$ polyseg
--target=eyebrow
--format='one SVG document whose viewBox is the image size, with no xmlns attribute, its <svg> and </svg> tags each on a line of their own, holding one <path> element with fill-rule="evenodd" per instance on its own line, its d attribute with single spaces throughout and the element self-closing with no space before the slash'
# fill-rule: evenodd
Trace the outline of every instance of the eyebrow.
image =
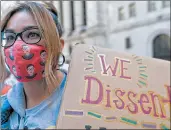
<svg viewBox="0 0 171 130">
<path fill-rule="evenodd" d="M 24 31 L 35 28 L 38 28 L 38 26 L 28 26 L 22 29 L 24 30 L 21 31 Z M 12 33 L 16 32 L 12 29 L 5 29 L 4 33 L 5 32 L 14 32 Z"/>
</svg>

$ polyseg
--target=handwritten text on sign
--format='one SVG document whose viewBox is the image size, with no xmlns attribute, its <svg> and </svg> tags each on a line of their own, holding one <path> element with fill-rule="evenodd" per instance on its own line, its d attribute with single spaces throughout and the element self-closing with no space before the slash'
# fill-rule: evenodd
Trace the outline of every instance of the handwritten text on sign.
<svg viewBox="0 0 171 130">
<path fill-rule="evenodd" d="M 108 108 L 114 107 L 121 110 L 123 109 L 127 109 L 131 114 L 136 114 L 140 112 L 142 112 L 145 114 L 150 115 L 154 117 L 159 117 L 165 119 L 171 118 L 166 113 L 164 105 L 170 105 L 171 101 L 170 96 L 171 98 L 170 88 L 171 87 L 166 85 L 162 87 L 166 90 L 167 96 L 168 97 L 164 97 L 152 91 L 148 91 L 147 93 L 136 93 L 132 91 L 125 92 L 124 90 L 120 89 L 118 89 L 112 90 L 104 86 L 103 85 L 101 81 L 95 77 L 87 75 L 84 78 L 87 85 L 86 88 L 86 97 L 84 97 L 81 101 L 82 104 L 87 104 L 98 105 L 103 103 L 103 101 L 106 101 L 105 107 Z M 109 70 L 112 72 L 112 76 L 116 76 L 116 72 L 119 62 L 120 62 L 121 67 L 121 71 L 120 78 L 129 79 L 127 80 L 131 79 L 131 76 L 128 76 L 124 75 L 124 70 L 128 69 L 124 67 L 124 63 L 130 63 L 130 61 L 128 60 L 124 60 L 117 58 L 115 58 L 115 65 L 113 70 L 111 65 L 106 66 L 105 57 L 104 55 L 98 55 L 101 65 L 102 74 L 106 74 Z M 98 95 L 97 99 L 92 99 L 91 92 L 92 87 L 93 82 L 99 85 L 95 88 L 98 90 Z M 132 103 L 127 104 L 126 100 L 127 100 Z M 112 98 L 112 94 L 113 95 L 117 96 Z M 119 98 L 116 100 L 111 100 L 117 98 L 115 97 Z M 116 88 L 120 86 L 114 86 Z M 159 106 L 159 109 L 156 107 Z"/>
<path fill-rule="evenodd" d="M 147 129 L 169 129 L 170 123 L 170 106 L 171 102 L 170 83 L 170 63 L 165 61 L 158 60 L 150 58 L 141 57 L 136 55 L 126 54 L 98 47 L 83 45 L 81 45 L 76 47 L 74 52 L 72 56 L 70 71 L 68 81 L 64 95 L 64 99 L 62 104 L 61 111 L 58 122 L 58 128 L 61 129 L 62 128 L 66 129 L 70 128 L 91 129 L 109 129 L 118 128 L 125 129 L 123 128 L 136 129 L 142 128 Z"/>
</svg>

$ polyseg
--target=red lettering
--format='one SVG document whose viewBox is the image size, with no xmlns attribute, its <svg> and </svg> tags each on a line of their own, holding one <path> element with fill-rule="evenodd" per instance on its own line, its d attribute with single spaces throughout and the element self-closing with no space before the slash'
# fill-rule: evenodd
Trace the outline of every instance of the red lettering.
<svg viewBox="0 0 171 130">
<path fill-rule="evenodd" d="M 116 90 L 115 92 L 116 96 L 120 99 L 121 103 L 120 107 L 118 104 L 119 104 L 119 100 L 113 100 L 113 101 L 118 109 L 123 109 L 125 105 L 124 101 L 118 96 L 118 94 L 119 92 L 121 97 L 122 96 L 126 93 L 120 90 Z"/>
<path fill-rule="evenodd" d="M 171 92 L 170 88 L 171 86 L 169 86 L 165 85 L 165 87 L 167 91 L 167 99 L 163 99 L 163 103 L 168 103 L 170 107 L 171 99 Z"/>
<path fill-rule="evenodd" d="M 105 74 L 107 74 L 108 70 L 111 70 L 112 74 L 112 76 L 116 76 L 116 72 L 118 65 L 118 60 L 120 59 L 116 58 L 116 61 L 114 69 L 111 69 L 113 68 L 109 65 L 106 66 L 106 63 L 104 57 L 106 56 L 102 55 L 97 55 L 99 56 L 102 69 L 102 73 Z M 108 67 L 107 68 L 107 66 L 108 66 Z"/>
<path fill-rule="evenodd" d="M 134 108 L 134 110 L 131 110 L 130 105 L 130 104 L 126 106 L 128 106 L 128 110 L 133 114 L 136 114 L 138 111 L 138 107 L 136 103 L 134 103 L 130 97 L 130 95 L 133 95 L 134 99 L 135 98 L 137 94 L 134 93 L 130 91 L 129 93 L 128 91 L 128 97 L 129 101 L 133 104 Z"/>
<path fill-rule="evenodd" d="M 111 107 L 110 100 L 110 96 L 111 90 L 106 90 L 107 94 L 107 102 L 106 107 Z"/>
<path fill-rule="evenodd" d="M 125 76 L 124 74 L 124 70 L 127 70 L 127 68 L 124 68 L 123 64 L 124 62 L 129 63 L 131 62 L 127 60 L 122 60 L 121 58 L 120 62 L 121 60 L 121 76 L 119 77 L 126 79 L 131 79 L 131 77 L 129 76 Z"/>
<path fill-rule="evenodd" d="M 91 76 L 85 76 L 85 80 L 88 80 L 88 86 L 86 95 L 86 99 L 82 99 L 82 103 L 93 104 L 98 104 L 102 101 L 103 97 L 103 87 L 101 82 L 99 82 L 101 81 L 96 78 Z M 92 86 L 92 83 L 93 81 L 97 83 L 98 83 L 98 87 L 97 87 L 99 91 L 98 98 L 97 99 L 93 101 L 92 99 L 91 101 L 91 89 L 92 87 L 96 87 L 97 86 Z"/>
<path fill-rule="evenodd" d="M 161 113 L 160 117 L 162 118 L 166 118 L 166 115 L 164 111 L 163 113 L 163 108 L 164 108 L 162 103 L 163 103 L 161 100 L 161 99 L 160 95 L 155 95 L 154 92 L 152 92 L 150 93 L 153 107 L 154 112 L 154 116 L 157 117 L 159 117 L 159 113 L 158 115 L 156 104 L 155 99 L 158 99 L 159 106 L 161 111 Z"/>
<path fill-rule="evenodd" d="M 149 103 L 149 100 L 147 95 L 145 94 L 141 94 L 140 96 L 140 100 L 139 101 L 141 109 L 144 114 L 150 114 L 152 107 L 148 107 L 147 111 L 146 109 L 145 111 L 144 105 L 145 103 Z"/>
</svg>

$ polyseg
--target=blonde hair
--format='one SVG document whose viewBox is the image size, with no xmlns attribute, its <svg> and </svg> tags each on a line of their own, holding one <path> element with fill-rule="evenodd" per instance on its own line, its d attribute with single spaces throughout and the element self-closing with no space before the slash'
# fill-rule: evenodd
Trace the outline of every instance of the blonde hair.
<svg viewBox="0 0 171 130">
<path fill-rule="evenodd" d="M 7 76 L 7 72 L 4 61 L 1 51 L 0 54 L 0 83 L 4 82 L 4 81 Z M 1 48 L 0 47 L 0 49 L 1 49 Z"/>
<path fill-rule="evenodd" d="M 55 86 L 58 81 L 56 78 L 55 73 L 55 71 L 54 71 L 58 65 L 58 62 L 59 56 L 61 52 L 61 44 L 60 42 L 61 30 L 57 29 L 60 28 L 56 24 L 51 13 L 52 13 L 58 17 L 57 12 L 57 11 L 53 5 L 51 4 L 44 3 L 30 2 L 23 2 L 18 4 L 10 11 L 9 11 L 3 19 L 1 23 L 1 32 L 4 30 L 7 25 L 8 22 L 12 16 L 14 14 L 20 11 L 22 11 L 24 10 L 31 14 L 35 20 L 37 25 L 43 36 L 45 40 L 45 47 L 47 48 L 47 52 L 48 52 L 46 61 L 45 70 L 45 80 L 48 86 L 52 86 L 57 87 Z M 1 71 L 0 77 L 0 81 L 3 81 L 7 72 L 6 72 L 4 60 L 1 52 L 0 56 L 0 60 L 1 64 L 0 65 L 0 73 Z"/>
</svg>

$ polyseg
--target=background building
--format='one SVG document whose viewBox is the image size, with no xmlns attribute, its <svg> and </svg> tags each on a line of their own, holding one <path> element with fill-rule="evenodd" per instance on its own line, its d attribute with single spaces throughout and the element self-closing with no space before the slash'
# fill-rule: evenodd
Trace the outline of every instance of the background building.
<svg viewBox="0 0 171 130">
<path fill-rule="evenodd" d="M 112 49 L 117 51 L 124 52 L 133 53 L 141 56 L 145 56 L 163 59 L 170 60 L 170 5 L 170 1 L 51 1 L 56 7 L 59 13 L 59 18 L 63 27 L 64 31 L 64 35 L 63 36 L 66 42 L 64 50 L 64 54 L 68 63 L 70 60 L 70 55 L 74 46 L 79 43 L 80 44 L 89 44 Z M 4 1 L 3 4 L 1 1 L 1 14 L 3 15 L 6 11 L 11 2 Z"/>
</svg>

